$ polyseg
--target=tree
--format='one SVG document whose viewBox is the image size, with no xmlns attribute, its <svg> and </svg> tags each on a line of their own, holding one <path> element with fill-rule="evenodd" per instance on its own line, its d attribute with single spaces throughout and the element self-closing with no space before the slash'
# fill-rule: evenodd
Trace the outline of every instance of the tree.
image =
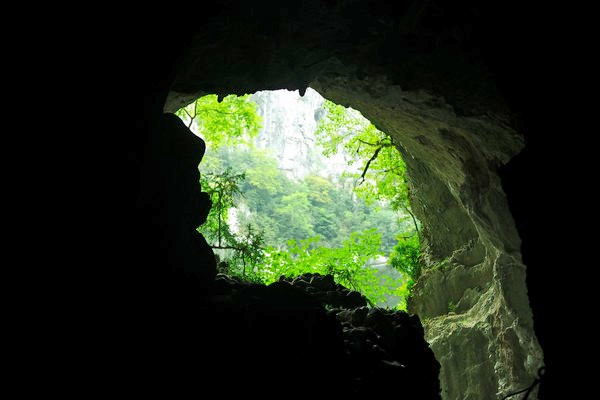
<svg viewBox="0 0 600 400">
<path fill-rule="evenodd" d="M 203 233 L 212 244 L 213 248 L 219 250 L 229 250 L 233 252 L 233 268 L 241 262 L 242 276 L 246 274 L 246 264 L 256 264 L 262 258 L 263 234 L 249 225 L 235 233 L 229 223 L 229 212 L 241 194 L 240 185 L 246 178 L 246 173 L 234 173 L 224 160 L 218 157 L 212 157 L 210 151 L 205 157 L 202 165 L 200 182 L 202 189 L 210 195 L 213 205 L 206 221 L 198 230 Z M 251 145 L 261 127 L 261 119 L 256 110 L 256 104 L 250 99 L 250 95 L 239 96 L 231 95 L 227 96 L 220 101 L 217 95 L 208 95 L 199 98 L 187 106 L 180 109 L 175 113 L 187 124 L 189 128 L 206 141 L 208 149 L 216 153 L 222 147 L 242 144 Z"/>
<path fill-rule="evenodd" d="M 252 145 L 252 141 L 258 133 L 261 127 L 262 120 L 256 111 L 256 103 L 251 100 L 249 94 L 242 96 L 228 95 L 219 102 L 217 95 L 207 95 L 199 98 L 192 103 L 175 112 L 189 127 L 193 131 L 208 143 L 215 150 L 224 145 L 233 145 L 243 143 L 247 145 Z"/>
<path fill-rule="evenodd" d="M 400 235 L 397 236 L 398 242 L 390 254 L 389 260 L 391 265 L 408 277 L 407 288 L 409 291 L 420 276 L 422 267 L 420 260 L 420 245 L 417 234 L 412 235 L 407 237 Z"/>
<path fill-rule="evenodd" d="M 324 149 L 324 155 L 330 155 L 335 154 L 343 148 L 347 153 L 356 156 L 350 163 L 359 162 L 361 166 L 360 172 L 348 171 L 345 176 L 354 179 L 354 191 L 369 204 L 380 201 L 389 202 L 393 209 L 402 211 L 410 215 L 414 223 L 414 229 L 418 231 L 418 223 L 410 208 L 409 199 L 409 183 L 406 176 L 406 166 L 391 137 L 378 129 L 358 112 L 325 100 L 323 107 L 326 111 L 325 117 L 320 120 L 316 130 L 317 141 Z"/>
<path fill-rule="evenodd" d="M 247 150 L 242 153 L 242 159 L 244 162 L 239 166 L 246 171 L 247 177 L 247 184 L 255 188 L 265 192 L 266 195 L 270 196 L 281 192 L 283 183 L 285 177 L 278 167 L 277 161 L 271 153 L 265 150 L 253 149 L 251 152 Z"/>
<path fill-rule="evenodd" d="M 232 246 L 229 244 L 235 241 L 228 223 L 229 214 L 229 210 L 234 204 L 235 195 L 241 194 L 239 186 L 241 182 L 245 180 L 245 174 L 236 174 L 231 171 L 231 168 L 227 168 L 223 173 L 209 172 L 201 175 L 201 188 L 210 195 L 212 206 L 206 222 L 198 230 L 214 243 L 213 248 L 227 248 Z"/>
<path fill-rule="evenodd" d="M 320 237 L 314 237 L 303 240 L 288 240 L 287 249 L 279 250 L 272 248 L 267 248 L 263 267 L 256 272 L 265 283 L 275 282 L 281 275 L 292 277 L 309 272 L 325 275 L 329 274 L 333 275 L 335 281 L 353 290 L 358 291 L 365 295 L 371 304 L 380 303 L 385 300 L 386 295 L 399 294 L 398 289 L 402 287 L 403 282 L 398 279 L 389 278 L 383 285 L 376 269 L 368 265 L 368 261 L 381 255 L 380 246 L 380 235 L 374 228 L 360 232 L 354 232 L 343 242 L 343 246 L 334 248 L 319 246 Z"/>
<path fill-rule="evenodd" d="M 297 192 L 284 196 L 281 200 L 281 207 L 276 210 L 278 219 L 280 232 L 286 237 L 292 239 L 299 240 L 315 236 L 314 227 L 311 218 L 311 205 L 306 192 Z"/>
<path fill-rule="evenodd" d="M 398 225 L 390 215 L 389 205 L 398 204 L 397 211 L 408 202 L 404 164 L 391 139 L 356 114 L 350 114 L 342 107 L 329 104 L 328 124 L 320 124 L 321 133 L 329 136 L 320 143 L 332 155 L 340 144 L 356 152 L 362 171 L 347 172 L 345 180 L 335 182 L 312 174 L 300 182 L 290 181 L 279 168 L 274 155 L 251 147 L 251 140 L 260 130 L 260 119 L 256 114 L 256 107 L 247 96 L 228 96 L 219 102 L 214 94 L 202 98 L 177 112 L 179 116 L 207 142 L 208 151 L 201 165 L 201 188 L 211 196 L 213 206 L 206 223 L 199 228 L 219 254 L 224 255 L 229 263 L 229 273 L 265 283 L 278 279 L 281 274 L 289 276 L 310 272 L 333 275 L 337 282 L 362 293 L 374 304 L 380 303 L 390 294 L 406 296 L 407 280 L 385 277 L 368 262 L 382 254 L 382 236 L 387 254 L 395 243 L 391 243 Z M 401 256 L 397 255 L 397 268 L 408 273 Z M 348 185 L 348 176 L 356 183 Z M 403 250 L 397 246 L 395 250 L 400 254 Z"/>
<path fill-rule="evenodd" d="M 303 180 L 307 186 L 308 196 L 311 202 L 315 206 L 324 206 L 329 204 L 332 202 L 331 193 L 335 188 L 333 184 L 328 180 L 320 176 L 314 175 L 309 175 Z"/>
<path fill-rule="evenodd" d="M 230 261 L 230 268 L 241 268 L 241 275 L 246 276 L 247 265 L 253 268 L 262 260 L 264 241 L 262 232 L 253 229 L 249 223 L 242 232 L 233 232 L 229 222 L 229 211 L 235 203 L 236 196 L 241 194 L 240 189 L 240 183 L 246 179 L 245 174 L 236 174 L 232 172 L 228 167 L 223 173 L 209 173 L 202 175 L 201 180 L 202 185 L 210 196 L 213 205 L 206 221 L 198 230 L 205 235 L 212 244 L 211 248 L 219 250 L 233 250 L 234 256 Z"/>
<path fill-rule="evenodd" d="M 396 238 L 397 242 L 390 255 L 390 264 L 407 276 L 408 280 L 403 290 L 410 290 L 421 273 L 419 233 L 419 223 L 409 206 L 410 188 L 406 173 L 406 166 L 391 136 L 380 131 L 356 110 L 348 109 L 326 100 L 323 104 L 327 114 L 319 122 L 317 130 L 318 143 L 324 147 L 326 154 L 334 154 L 342 148 L 349 154 L 354 154 L 361 167 L 360 172 L 350 171 L 345 175 L 355 180 L 355 192 L 366 200 L 367 204 L 389 202 L 392 209 L 401 212 L 397 225 L 402 225 L 407 215 L 412 222 L 412 229 L 401 232 Z"/>
</svg>

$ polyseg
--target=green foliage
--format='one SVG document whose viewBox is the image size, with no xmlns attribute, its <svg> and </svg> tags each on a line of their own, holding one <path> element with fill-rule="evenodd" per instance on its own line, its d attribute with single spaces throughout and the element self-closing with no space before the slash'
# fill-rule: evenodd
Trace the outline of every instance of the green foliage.
<svg viewBox="0 0 600 400">
<path fill-rule="evenodd" d="M 407 289 L 410 291 L 412 287 L 421 274 L 422 266 L 420 258 L 420 242 L 417 234 L 416 233 L 411 236 L 407 237 L 398 234 L 398 241 L 390 255 L 389 261 L 392 266 L 408 277 L 408 282 Z"/>
<path fill-rule="evenodd" d="M 450 301 L 449 300 L 448 307 L 448 313 L 453 312 L 455 313 L 457 309 L 458 305 L 456 302 Z"/>
<path fill-rule="evenodd" d="M 346 172 L 343 178 L 335 182 L 316 175 L 310 175 L 300 182 L 290 180 L 279 168 L 275 158 L 269 151 L 254 149 L 252 142 L 260 128 L 261 120 L 249 96 L 227 96 L 219 103 L 215 94 L 201 98 L 176 113 L 207 142 L 207 152 L 201 165 L 201 188 L 210 194 L 213 205 L 207 221 L 199 229 L 215 249 L 227 259 L 230 273 L 258 282 L 268 283 L 277 280 L 280 275 L 294 276 L 309 272 L 333 275 L 336 282 L 363 293 L 372 304 L 382 304 L 392 295 L 402 299 L 397 308 L 405 309 L 410 290 L 421 271 L 419 260 L 418 222 L 410 210 L 408 181 L 406 177 L 406 167 L 391 137 L 378 130 L 358 113 L 326 101 L 324 106 L 328 114 L 318 123 L 317 139 L 327 156 L 342 150 L 356 156 L 352 162 L 358 170 Z M 385 275 L 368 263 L 376 257 L 389 254 L 392 266 L 402 273 L 399 278 Z M 231 211 L 236 211 L 236 220 L 231 220 Z"/>
<path fill-rule="evenodd" d="M 381 236 L 376 229 L 370 229 L 360 232 L 354 232 L 343 242 L 343 246 L 334 248 L 319 246 L 320 237 L 313 237 L 302 240 L 290 240 L 287 244 L 287 249 L 281 251 L 271 247 L 266 249 L 266 257 L 264 261 L 264 266 L 258 273 L 265 283 L 275 282 L 281 275 L 292 277 L 308 272 L 333 275 L 335 281 L 353 290 L 358 291 L 365 295 L 372 304 L 385 302 L 387 295 L 394 294 L 402 284 L 401 280 L 388 277 L 387 282 L 381 282 L 376 269 L 367 265 L 368 261 L 382 254 L 380 248 Z"/>
<path fill-rule="evenodd" d="M 300 182 L 291 181 L 278 167 L 275 159 L 269 152 L 241 147 L 222 146 L 218 151 L 206 156 L 201 165 L 204 177 L 208 174 L 220 174 L 228 168 L 240 174 L 244 171 L 246 179 L 240 183 L 240 191 L 244 196 L 238 195 L 234 201 L 238 209 L 244 209 L 237 214 L 239 225 L 251 224 L 257 231 L 263 231 L 265 244 L 275 247 L 281 246 L 289 239 L 301 240 L 317 235 L 321 237 L 321 245 L 329 247 L 340 247 L 344 241 L 354 231 L 376 228 L 382 237 L 382 252 L 389 253 L 396 242 L 397 227 L 396 214 L 387 207 L 367 206 L 364 200 L 353 196 L 351 189 L 330 181 L 319 176 L 310 175 Z"/>
<path fill-rule="evenodd" d="M 409 197 L 409 187 L 406 175 L 406 166 L 391 137 L 378 129 L 371 123 L 364 119 L 360 113 L 325 100 L 324 107 L 327 113 L 325 117 L 320 120 L 316 130 L 317 141 L 324 149 L 324 154 L 335 154 L 343 148 L 346 153 L 355 155 L 355 162 L 360 163 L 361 172 L 348 172 L 344 175 L 355 180 L 355 192 L 370 204 L 380 201 L 389 201 L 392 209 L 410 212 Z"/>
<path fill-rule="evenodd" d="M 248 179 L 255 183 L 260 173 L 251 169 L 246 172 L 234 173 L 226 159 L 205 156 L 200 182 L 202 189 L 210 195 L 213 205 L 205 223 L 197 229 L 203 233 L 214 249 L 227 251 L 234 256 L 229 259 L 230 270 L 246 276 L 246 267 L 255 265 L 261 261 L 263 256 L 264 236 L 262 232 L 253 228 L 252 224 L 246 224 L 243 229 L 234 230 L 229 224 L 229 213 L 241 194 L 241 185 Z M 229 95 L 219 102 L 217 95 L 208 95 L 200 98 L 175 113 L 197 134 L 207 142 L 207 147 L 214 151 L 222 147 L 244 144 L 250 147 L 261 127 L 261 118 L 256 112 L 256 104 L 250 99 L 250 95 L 241 96 Z M 266 178 L 262 182 L 267 182 L 266 188 L 271 190 L 275 184 Z"/>
<path fill-rule="evenodd" d="M 229 224 L 229 212 L 235 203 L 236 196 L 241 196 L 240 185 L 246 178 L 244 173 L 236 174 L 232 172 L 230 167 L 221 173 L 209 172 L 201 176 L 201 185 L 210 196 L 213 205 L 205 223 L 197 229 L 213 244 L 213 249 L 228 250 L 233 251 L 233 256 L 229 262 L 231 271 L 236 271 L 239 275 L 246 276 L 247 265 L 253 269 L 264 258 L 264 238 L 262 232 L 254 230 L 251 224 L 246 225 L 244 230 L 235 234 Z"/>
<path fill-rule="evenodd" d="M 230 167 L 221 173 L 208 172 L 201 175 L 200 183 L 203 190 L 209 194 L 212 202 L 212 207 L 209 213 L 207 220 L 202 226 L 200 230 L 206 237 L 220 247 L 224 246 L 234 241 L 233 235 L 228 224 L 228 215 L 229 209 L 235 204 L 234 200 L 237 195 L 241 194 L 239 186 L 241 182 L 245 180 L 245 174 L 236 174 L 231 171 Z"/>
<path fill-rule="evenodd" d="M 263 261 L 265 256 L 264 249 L 264 236 L 262 232 L 255 229 L 250 225 L 246 225 L 244 229 L 235 237 L 235 241 L 233 242 L 234 254 L 230 261 L 230 273 L 240 276 L 247 277 L 253 280 L 260 281 L 260 277 L 257 277 L 256 269 Z"/>
<path fill-rule="evenodd" d="M 239 96 L 231 95 L 227 96 L 219 103 L 217 95 L 206 95 L 175 112 L 191 129 L 194 124 L 195 132 L 215 149 L 223 145 L 230 145 L 242 143 L 252 145 L 252 140 L 258 133 L 261 127 L 261 118 L 256 112 L 256 103 L 251 100 L 249 95 Z"/>
<path fill-rule="evenodd" d="M 311 204 L 317 207 L 326 205 L 332 203 L 332 192 L 336 190 L 332 182 L 322 177 L 314 175 L 308 175 L 304 181 L 307 187 L 308 191 L 308 196 L 310 200 Z"/>
<path fill-rule="evenodd" d="M 282 197 L 280 203 L 280 207 L 276 210 L 277 218 L 281 227 L 287 230 L 286 237 L 297 240 L 309 237 L 315 236 L 311 215 L 311 205 L 306 192 L 296 192 Z"/>
<path fill-rule="evenodd" d="M 361 163 L 361 173 L 349 172 L 345 175 L 355 180 L 355 193 L 366 200 L 366 204 L 389 203 L 391 209 L 399 212 L 396 226 L 405 226 L 408 220 L 413 224 L 410 228 L 402 229 L 395 239 L 397 243 L 390 255 L 390 264 L 408 277 L 407 290 L 410 290 L 421 273 L 419 233 L 419 223 L 409 207 L 410 188 L 406 173 L 406 166 L 391 137 L 380 131 L 360 115 L 357 111 L 345 108 L 326 100 L 324 105 L 327 115 L 320 120 L 317 130 L 318 143 L 324 147 L 327 154 L 334 154 L 342 148 L 348 153 L 355 154 L 357 161 Z M 377 226 L 385 226 L 385 221 L 377 221 Z"/>
</svg>

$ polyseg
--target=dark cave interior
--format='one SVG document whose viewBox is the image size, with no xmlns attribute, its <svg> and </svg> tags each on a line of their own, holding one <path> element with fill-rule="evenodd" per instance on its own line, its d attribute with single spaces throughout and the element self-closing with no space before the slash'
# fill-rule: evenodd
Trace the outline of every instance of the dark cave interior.
<svg viewBox="0 0 600 400">
<path fill-rule="evenodd" d="M 281 323 L 275 328 L 268 317 L 252 326 L 240 324 L 242 309 L 222 309 L 206 300 L 207 293 L 215 293 L 213 261 L 201 238 L 187 239 L 180 233 L 198 223 L 207 206 L 197 205 L 192 219 L 182 215 L 174 193 L 197 179 L 196 167 L 202 156 L 202 146 L 184 133 L 179 124 L 162 112 L 170 91 L 230 93 L 284 88 L 303 91 L 314 76 L 290 64 L 276 65 L 273 71 L 261 70 L 271 48 L 284 40 L 287 48 L 280 53 L 294 61 L 293 52 L 308 46 L 319 54 L 335 51 L 343 64 L 352 60 L 364 74 L 382 73 L 405 89 L 423 89 L 443 95 L 459 114 L 496 112 L 496 97 L 510 110 L 510 125 L 525 137 L 526 147 L 498 172 L 521 240 L 521 253 L 527 269 L 527 288 L 536 335 L 543 350 L 546 375 L 540 386 L 539 398 L 551 398 L 562 390 L 560 360 L 564 346 L 555 326 L 556 308 L 551 308 L 561 276 L 547 273 L 562 259 L 546 251 L 553 234 L 543 206 L 552 193 L 554 178 L 546 170 L 557 150 L 551 134 L 558 129 L 557 122 L 546 119 L 557 105 L 548 98 L 548 51 L 556 35 L 536 7 L 513 2 L 442 5 L 437 2 L 354 1 L 297 2 L 275 9 L 269 4 L 220 1 L 204 8 L 201 17 L 165 16 L 138 22 L 118 37 L 130 38 L 119 54 L 120 103 L 114 108 L 126 110 L 116 123 L 113 140 L 125 154 L 125 163 L 110 186 L 119 192 L 111 218 L 121 226 L 111 239 L 127 271 L 117 268 L 113 274 L 123 282 L 119 290 L 121 336 L 116 345 L 127 349 L 123 368 L 135 370 L 127 379 L 139 390 L 171 397 L 214 389 L 221 394 L 261 394 L 267 397 L 284 391 L 307 397 L 337 396 L 349 372 L 340 366 L 338 333 L 321 309 L 299 294 L 278 286 L 254 296 L 263 315 L 276 315 Z M 204 49 L 193 48 L 193 38 L 204 24 L 212 29 L 211 42 L 222 36 L 225 42 L 245 35 L 247 41 L 237 48 L 236 61 L 243 60 L 220 75 L 215 72 L 226 59 L 204 70 L 216 75 L 213 81 L 197 75 L 198 87 L 178 87 L 179 71 L 190 70 L 186 53 L 203 54 Z M 401 386 L 410 381 L 415 386 L 409 389 L 382 384 L 398 377 L 382 375 L 365 386 L 363 393 L 385 394 L 391 391 L 422 398 L 437 398 L 434 359 L 403 376 Z M 313 26 L 303 27 L 314 9 L 322 8 L 342 22 L 346 38 L 318 43 L 324 33 L 311 34 Z M 444 54 L 453 54 L 475 69 L 471 72 L 494 83 L 493 87 L 464 79 L 460 64 L 448 66 Z M 370 32 L 379 46 L 360 52 L 352 46 Z M 280 28 L 286 23 L 307 34 L 282 38 Z M 420 5 L 429 3 L 430 18 L 406 19 L 408 15 L 419 15 Z M 297 322 L 308 318 L 320 321 L 309 329 Z M 185 274 L 187 262 L 195 262 L 193 275 Z M 422 357 L 431 357 L 430 351 L 419 342 Z M 277 329 L 290 335 L 285 341 L 277 333 Z M 406 21 L 420 21 L 418 27 L 406 25 Z M 140 198 L 152 199 L 140 207 Z M 264 77 L 272 72 L 279 77 L 271 79 Z M 278 345 L 267 349 L 267 340 Z M 205 268 L 197 269 L 199 259 Z M 270 374 L 269 383 L 261 379 Z"/>
</svg>

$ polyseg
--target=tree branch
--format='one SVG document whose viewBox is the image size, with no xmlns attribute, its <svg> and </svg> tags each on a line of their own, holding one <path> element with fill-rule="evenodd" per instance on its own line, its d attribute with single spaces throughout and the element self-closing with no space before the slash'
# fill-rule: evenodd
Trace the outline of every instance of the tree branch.
<svg viewBox="0 0 600 400">
<path fill-rule="evenodd" d="M 391 173 L 395 173 L 399 175 L 403 172 L 402 171 L 400 167 L 393 167 L 395 168 L 390 168 L 382 170 L 382 172 L 388 173 L 393 172 Z"/>
<path fill-rule="evenodd" d="M 357 137 L 357 141 L 361 142 L 361 143 L 369 145 L 375 147 L 375 146 L 384 147 L 390 147 L 394 144 L 392 142 L 388 143 L 384 142 L 385 138 L 380 141 L 376 143 L 371 143 L 358 138 Z"/>
<path fill-rule="evenodd" d="M 195 113 L 193 117 L 189 112 L 188 112 L 186 108 L 183 108 L 184 112 L 187 114 L 190 119 L 190 121 L 188 125 L 188 129 L 191 129 L 193 122 L 197 115 L 195 107 L 194 109 Z"/>
<path fill-rule="evenodd" d="M 214 246 L 209 246 L 213 249 L 233 250 L 237 250 L 240 251 L 245 249 L 245 247 L 226 246 L 212 245 Z"/>
<path fill-rule="evenodd" d="M 378 146 L 378 144 L 374 143 L 367 142 L 361 139 L 357 138 L 357 142 L 358 141 L 361 143 L 375 147 L 376 146 Z"/>
<path fill-rule="evenodd" d="M 365 180 L 365 176 L 371 163 L 376 159 L 379 153 L 383 148 L 383 146 L 378 148 L 377 148 L 372 156 L 368 161 L 366 164 L 364 169 L 359 179 L 362 179 L 361 183 L 363 183 Z"/>
<path fill-rule="evenodd" d="M 397 237 L 405 240 L 408 239 L 412 238 L 415 234 L 417 232 L 413 232 L 413 234 L 406 236 L 397 236 Z"/>
<path fill-rule="evenodd" d="M 402 206 L 402 207 L 411 217 L 413 221 L 414 226 L 417 234 L 419 234 L 419 231 L 415 215 L 412 212 L 407 206 L 403 205 Z"/>
<path fill-rule="evenodd" d="M 204 108 L 206 109 L 201 109 L 200 112 L 211 112 L 209 111 L 220 113 L 220 114 L 231 115 L 240 114 L 240 112 L 226 112 L 216 109 L 212 109 Z"/>
</svg>

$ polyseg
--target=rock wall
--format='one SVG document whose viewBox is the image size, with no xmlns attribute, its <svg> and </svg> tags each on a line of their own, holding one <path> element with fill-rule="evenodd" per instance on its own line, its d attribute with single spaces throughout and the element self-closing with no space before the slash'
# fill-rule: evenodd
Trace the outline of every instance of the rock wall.
<svg viewBox="0 0 600 400">
<path fill-rule="evenodd" d="M 486 116 L 461 117 L 441 98 L 423 92 L 405 91 L 385 80 L 369 79 L 364 80 L 321 77 L 311 84 L 328 99 L 358 109 L 378 127 L 392 136 L 407 164 L 411 186 L 413 210 L 424 225 L 425 259 L 428 266 L 415 286 L 413 298 L 409 302 L 409 311 L 423 318 L 427 339 L 441 365 L 440 377 L 444 399 L 494 399 L 530 385 L 543 363 L 543 355 L 533 331 L 533 323 L 526 293 L 525 269 L 519 253 L 520 240 L 506 202 L 496 170 L 524 147 L 523 140 L 513 129 Z"/>
</svg>

